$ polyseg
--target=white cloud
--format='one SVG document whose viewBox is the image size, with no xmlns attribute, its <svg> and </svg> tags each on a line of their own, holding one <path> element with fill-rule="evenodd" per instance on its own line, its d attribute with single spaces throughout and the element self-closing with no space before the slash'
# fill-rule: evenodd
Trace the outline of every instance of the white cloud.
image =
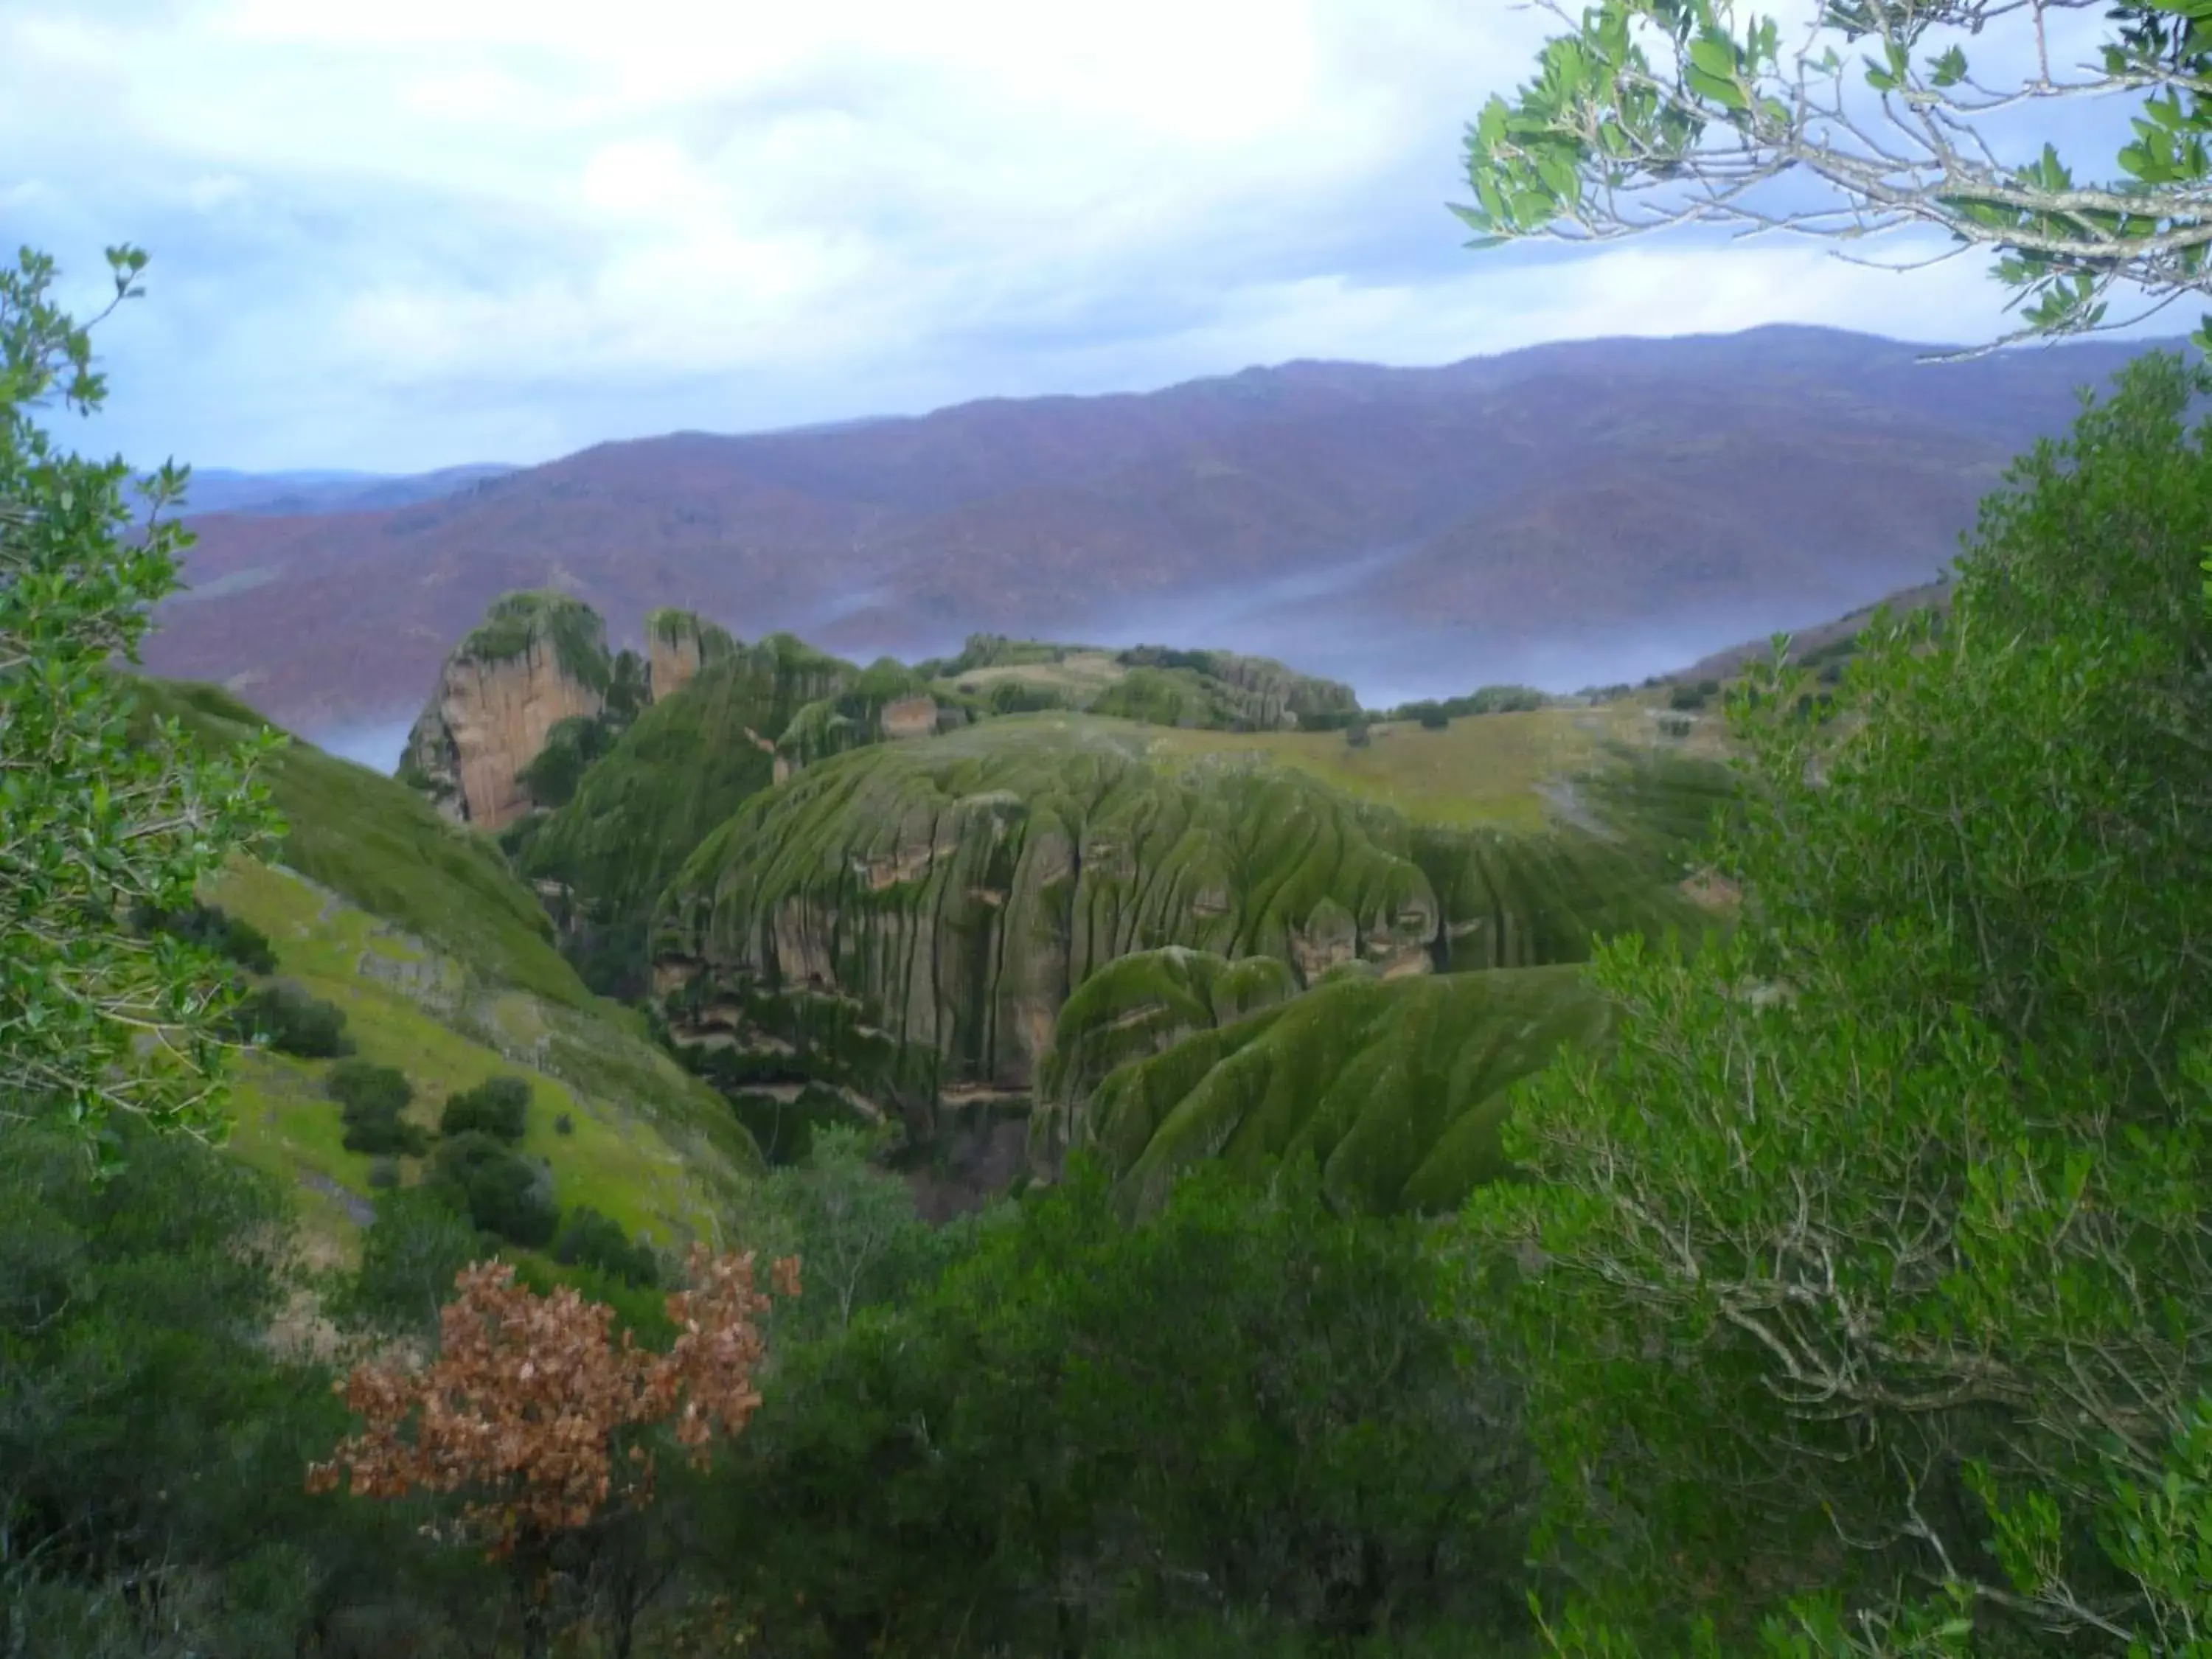
<svg viewBox="0 0 2212 1659">
<path fill-rule="evenodd" d="M 1851 269 L 1808 245 L 1656 241 L 1570 258 L 1547 248 L 1470 255 L 1442 204 L 1456 194 L 1459 129 L 1486 96 L 1524 79 L 1552 18 L 1484 0 L 1131 0 L 1106 12 L 1011 0 L 383 0 L 375 6 L 240 0 L 13 0 L 0 13 L 0 233 L 48 247 L 89 280 L 102 244 L 133 239 L 153 248 L 152 297 L 106 330 L 116 393 L 106 439 L 134 454 L 180 453 L 219 465 L 419 467 L 473 459 L 535 459 L 600 440 L 694 426 L 727 430 L 922 407 L 979 395 L 1133 388 L 1297 356 L 1434 362 L 1562 336 L 1729 329 L 1770 320 L 1829 322 L 1924 338 L 1976 337 L 1996 326 L 2001 292 L 1964 261 L 1904 278 Z"/>
</svg>

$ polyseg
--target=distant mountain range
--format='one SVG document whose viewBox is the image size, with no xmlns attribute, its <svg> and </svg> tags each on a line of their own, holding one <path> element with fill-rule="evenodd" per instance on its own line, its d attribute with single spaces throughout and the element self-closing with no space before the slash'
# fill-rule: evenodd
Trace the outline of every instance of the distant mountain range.
<svg viewBox="0 0 2212 1659">
<path fill-rule="evenodd" d="M 689 434 L 601 446 L 538 467 L 293 483 L 295 508 L 246 492 L 197 522 L 186 592 L 164 609 L 146 655 L 155 672 L 225 681 L 272 715 L 309 732 L 395 717 L 428 693 L 445 651 L 501 591 L 554 586 L 599 608 L 619 639 L 663 603 L 696 609 L 749 639 L 782 628 L 849 656 L 934 654 L 975 631 L 1100 642 L 1206 645 L 1262 653 L 1355 684 L 1370 707 L 1512 679 L 1557 689 L 1640 678 L 1748 638 L 1822 622 L 1938 573 L 2011 457 L 2071 423 L 2081 386 L 2098 387 L 2148 343 L 2093 342 L 1929 365 L 1914 346 L 1834 331 L 1772 326 L 1727 336 L 1565 342 L 1426 370 L 1306 361 L 1127 396 L 983 400 L 920 416 L 743 437 Z M 415 489 L 402 504 L 370 492 Z"/>
<path fill-rule="evenodd" d="M 501 464 L 459 465 L 417 475 L 392 475 L 358 471 L 306 470 L 259 473 L 216 468 L 193 468 L 186 504 L 192 514 L 238 514 L 265 516 L 306 515 L 396 507 L 453 495 L 483 479 L 501 476 L 518 469 Z"/>
</svg>

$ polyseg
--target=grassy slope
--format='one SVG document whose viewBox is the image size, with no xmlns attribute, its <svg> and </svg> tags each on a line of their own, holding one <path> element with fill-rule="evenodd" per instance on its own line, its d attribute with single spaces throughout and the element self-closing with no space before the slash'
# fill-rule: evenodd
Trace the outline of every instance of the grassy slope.
<svg viewBox="0 0 2212 1659">
<path fill-rule="evenodd" d="M 441 819 L 402 785 L 294 741 L 270 768 L 275 793 L 290 827 L 276 866 L 239 861 L 210 884 L 206 897 L 269 934 L 283 975 L 343 1009 L 361 1057 L 404 1071 L 417 1091 L 410 1115 L 431 1127 L 447 1096 L 502 1072 L 527 1075 L 536 1091 L 526 1152 L 547 1159 L 562 1205 L 588 1204 L 665 1242 L 710 1227 L 759 1156 L 724 1103 L 656 1048 L 635 1012 L 592 998 L 552 946 L 537 902 L 476 836 Z M 265 1054 L 244 1055 L 239 1067 L 233 1146 L 241 1157 L 300 1181 L 306 1221 L 325 1246 L 342 1249 L 368 1194 L 369 1158 L 342 1148 L 337 1109 L 322 1091 L 326 1065 Z M 142 703 L 179 716 L 204 741 L 225 742 L 259 721 L 247 708 L 214 688 L 142 682 Z M 564 1137 L 553 1126 L 565 1112 L 574 1127 Z"/>
<path fill-rule="evenodd" d="M 1249 753 L 1307 773 L 1354 797 L 1389 805 L 1415 824 L 1451 828 L 1491 826 L 1523 831 L 1540 830 L 1557 813 L 1545 793 L 1548 781 L 1601 763 L 1609 742 L 1648 742 L 1653 724 L 1649 710 L 1626 702 L 1597 708 L 1557 707 L 1522 713 L 1463 716 L 1435 732 L 1406 721 L 1375 725 L 1366 747 L 1354 747 L 1340 732 L 1246 733 L 1144 728 L 1146 751 L 1156 763 L 1172 766 L 1226 753 Z"/>
<path fill-rule="evenodd" d="M 533 895 L 513 877 L 495 847 L 442 817 L 418 795 L 386 778 L 295 740 L 272 762 L 267 775 L 289 829 L 277 857 L 283 864 L 453 956 L 487 979 L 577 1007 L 590 1004 L 590 994 L 551 945 L 552 926 Z M 211 745 L 233 744 L 267 724 L 252 709 L 217 686 L 148 679 L 137 683 L 142 709 L 179 720 L 191 736 Z"/>
</svg>

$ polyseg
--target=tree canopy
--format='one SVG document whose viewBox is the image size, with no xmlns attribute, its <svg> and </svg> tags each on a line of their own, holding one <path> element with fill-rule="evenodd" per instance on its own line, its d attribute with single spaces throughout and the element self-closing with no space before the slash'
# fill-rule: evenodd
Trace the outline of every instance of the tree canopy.
<svg viewBox="0 0 2212 1659">
<path fill-rule="evenodd" d="M 188 748 L 173 723 L 134 732 L 129 680 L 115 672 L 117 659 L 135 663 L 151 606 L 178 586 L 179 556 L 191 538 L 164 513 L 182 497 L 188 475 L 171 465 L 141 483 L 148 509 L 143 522 L 125 499 L 126 465 L 63 454 L 37 416 L 53 404 L 85 414 L 102 404 L 106 382 L 92 366 L 90 334 L 50 299 L 56 269 L 51 258 L 24 248 L 13 269 L 0 268 L 0 1115 L 68 1122 L 112 1157 L 114 1139 L 101 1131 L 116 1114 L 205 1133 L 219 1130 L 228 976 L 206 944 L 175 932 L 135 927 L 133 915 L 185 910 L 200 878 L 275 827 L 265 789 L 252 775 L 263 744 L 209 758 Z M 109 251 L 116 306 L 137 295 L 145 254 L 127 246 Z"/>
<path fill-rule="evenodd" d="M 1998 250 L 1995 276 L 2014 290 L 2024 323 L 2005 340 L 2117 326 L 2186 295 L 2212 293 L 2212 3 L 2177 0 L 1819 0 L 1802 33 L 1729 0 L 1600 0 L 1573 18 L 1557 0 L 1535 1 L 1570 27 L 1542 47 L 1536 74 L 1510 98 L 1492 97 L 1466 131 L 1467 174 L 1475 201 L 1455 209 L 1484 246 L 1537 235 L 1596 242 L 1682 223 L 1719 223 L 1748 234 L 1777 229 L 1849 240 L 1914 224 L 1947 232 L 1956 252 Z M 2006 131 L 2021 112 L 2104 97 L 2136 100 L 2132 140 L 2118 149 L 2111 178 L 2089 182 L 2047 142 L 2033 155 L 2006 155 Z M 1810 176 L 1839 199 L 1817 208 L 1790 207 L 1761 188 L 1787 175 Z M 2148 309 L 2111 319 L 2113 294 L 2136 290 Z"/>
</svg>

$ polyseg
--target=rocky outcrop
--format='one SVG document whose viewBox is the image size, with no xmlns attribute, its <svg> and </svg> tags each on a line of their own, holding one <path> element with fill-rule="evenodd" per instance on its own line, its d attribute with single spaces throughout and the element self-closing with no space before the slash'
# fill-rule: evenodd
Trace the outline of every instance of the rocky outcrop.
<svg viewBox="0 0 2212 1659">
<path fill-rule="evenodd" d="M 603 709 L 612 670 L 603 621 L 589 607 L 563 593 L 541 592 L 505 595 L 447 658 L 435 690 L 410 732 L 400 770 L 401 779 L 424 791 L 448 817 L 495 831 L 526 813 L 532 804 L 518 775 L 542 751 L 553 728 L 564 720 L 596 718 Z"/>
<path fill-rule="evenodd" d="M 1122 1066 L 1166 1050 L 1199 1031 L 1217 1030 L 1298 994 L 1299 982 L 1290 966 L 1273 957 L 1252 957 L 1236 961 L 1181 945 L 1126 956 L 1107 964 L 1075 988 L 1058 1014 L 1052 1046 L 1038 1079 L 1028 1138 L 1032 1170 L 1044 1176 L 1058 1169 L 1074 1135 L 1088 1131 L 1084 1120 L 1091 1100 L 1107 1077 Z"/>
<path fill-rule="evenodd" d="M 1168 946 L 1210 954 L 1243 975 L 1264 971 L 1276 988 L 1396 985 L 1442 969 L 1578 962 L 1608 933 L 1694 933 L 1714 920 L 1681 892 L 1674 844 L 1629 817 L 1601 834 L 1571 828 L 1532 836 L 1412 828 L 1395 812 L 1352 800 L 1312 776 L 1241 758 L 1164 769 L 1145 761 L 1146 740 L 1119 722 L 1066 714 L 985 722 L 919 743 L 881 743 L 822 761 L 746 805 L 702 844 L 665 893 L 653 931 L 655 976 L 679 1041 L 722 1042 L 732 1075 L 830 1082 L 915 1112 L 961 1086 L 1034 1092 L 1047 1159 L 1074 1138 L 1073 1110 L 1113 1044 L 1093 1032 L 1084 1060 L 1067 1049 L 1071 1007 L 1084 1031 L 1139 1011 L 1130 983 L 1154 981 L 1167 1030 L 1194 1021 L 1203 969 L 1169 968 Z"/>
<path fill-rule="evenodd" d="M 1068 994 L 1103 965 L 1136 951 L 1179 944 L 1229 957 L 1268 956 L 1288 966 L 1351 954 L 1380 964 L 1423 969 L 1441 922 L 1429 881 L 1405 851 L 1403 826 L 1369 813 L 1309 777 L 1243 767 L 1174 777 L 1149 768 L 1103 726 L 1071 719 L 979 725 L 926 743 L 879 744 L 811 767 L 770 795 L 755 799 L 703 844 L 669 889 L 655 928 L 655 959 L 694 978 L 693 1000 L 833 994 L 855 1000 L 874 1028 L 935 1060 L 935 1082 L 1024 1089 L 1033 1083 Z"/>
<path fill-rule="evenodd" d="M 1458 1206 L 1474 1187 L 1508 1171 L 1498 1139 L 1513 1085 L 1544 1066 L 1562 1046 L 1602 1043 L 1608 1006 L 1571 964 L 1395 981 L 1347 975 L 1232 1024 L 1200 1028 L 1159 1053 L 1123 1063 L 1067 1115 L 1074 1145 L 1097 1155 L 1115 1176 L 1124 1207 L 1139 1216 L 1158 1208 L 1180 1171 L 1210 1159 L 1261 1176 L 1272 1160 L 1310 1158 L 1319 1165 L 1324 1193 L 1339 1211 L 1445 1211 Z"/>
<path fill-rule="evenodd" d="M 521 854 L 525 872 L 562 890 L 574 952 L 594 988 L 610 992 L 643 988 L 646 924 L 662 888 L 695 848 L 750 798 L 777 781 L 777 742 L 799 711 L 834 696 L 860 671 L 781 634 L 751 646 L 731 646 L 672 694 L 660 695 L 582 775 L 569 799 L 544 821 Z"/>
<path fill-rule="evenodd" d="M 657 702 L 676 693 L 695 678 L 704 666 L 731 656 L 738 647 L 729 631 L 690 611 L 664 608 L 652 611 L 646 619 L 647 683 L 650 699 Z"/>
<path fill-rule="evenodd" d="M 897 698 L 884 705 L 878 720 L 882 736 L 890 741 L 935 735 L 939 728 L 939 708 L 934 698 L 927 693 Z"/>
</svg>

